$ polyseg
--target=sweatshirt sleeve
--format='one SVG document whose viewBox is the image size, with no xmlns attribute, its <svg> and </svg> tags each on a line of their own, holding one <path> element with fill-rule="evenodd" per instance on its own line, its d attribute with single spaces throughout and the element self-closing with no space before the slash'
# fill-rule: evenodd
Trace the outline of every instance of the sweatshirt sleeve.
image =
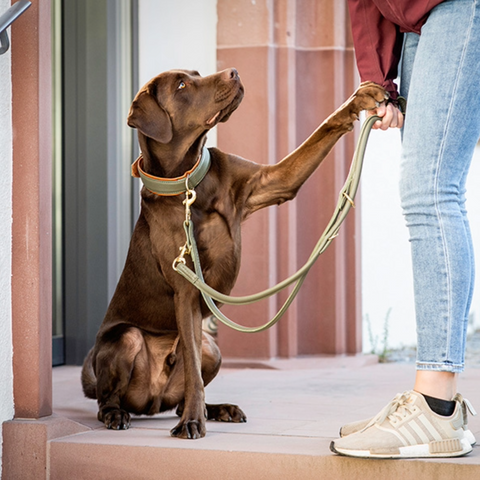
<svg viewBox="0 0 480 480">
<path fill-rule="evenodd" d="M 398 65 L 401 54 L 403 39 L 403 35 L 400 31 L 399 27 L 385 18 L 378 9 L 372 0 L 348 0 L 357 67 L 362 81 L 372 81 L 383 86 L 389 92 L 391 99 L 396 100 L 398 96 L 397 87 L 394 81 L 398 73 Z"/>
</svg>

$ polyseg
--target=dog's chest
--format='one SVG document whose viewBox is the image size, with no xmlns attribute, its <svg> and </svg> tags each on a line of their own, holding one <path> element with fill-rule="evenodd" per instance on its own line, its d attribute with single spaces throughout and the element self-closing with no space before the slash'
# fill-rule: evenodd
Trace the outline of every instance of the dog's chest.
<svg viewBox="0 0 480 480">
<path fill-rule="evenodd" d="M 233 222 L 227 222 L 224 216 L 216 212 L 207 215 L 209 216 L 198 224 L 198 228 L 195 223 L 195 235 L 200 257 L 203 274 L 207 283 L 213 287 L 223 292 L 228 292 L 232 289 L 237 277 L 240 266 L 241 244 L 241 239 L 240 224 Z"/>
<path fill-rule="evenodd" d="M 224 293 L 229 293 L 233 286 L 237 277 L 240 266 L 241 240 L 241 221 L 233 202 L 225 192 L 218 192 L 208 195 L 203 192 L 198 192 L 196 201 L 191 208 L 191 220 L 194 226 L 194 235 L 198 250 L 203 274 L 207 283 L 212 287 Z M 164 263 L 165 269 L 169 267 L 186 239 L 183 224 L 185 220 L 185 210 L 180 200 L 171 199 L 167 201 L 163 200 L 147 206 L 144 211 L 150 230 L 151 245 L 153 249 Z"/>
</svg>

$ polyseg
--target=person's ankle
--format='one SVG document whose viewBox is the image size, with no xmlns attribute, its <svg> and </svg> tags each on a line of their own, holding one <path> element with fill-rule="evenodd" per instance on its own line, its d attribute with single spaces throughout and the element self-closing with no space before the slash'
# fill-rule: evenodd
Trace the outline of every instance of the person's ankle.
<svg viewBox="0 0 480 480">
<path fill-rule="evenodd" d="M 417 370 L 416 375 L 414 389 L 418 393 L 442 400 L 451 401 L 454 397 L 457 391 L 457 379 L 458 375 L 454 373 L 441 371 L 427 371 Z"/>
</svg>

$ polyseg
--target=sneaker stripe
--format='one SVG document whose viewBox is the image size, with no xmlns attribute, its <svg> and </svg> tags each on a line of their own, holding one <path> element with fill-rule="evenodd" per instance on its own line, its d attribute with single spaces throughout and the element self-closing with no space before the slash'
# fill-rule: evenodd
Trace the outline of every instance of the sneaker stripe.
<svg viewBox="0 0 480 480">
<path fill-rule="evenodd" d="M 409 424 L 409 425 L 415 432 L 418 436 L 420 440 L 420 442 L 415 442 L 417 443 L 428 444 L 431 440 L 422 428 L 421 425 L 414 420 L 412 420 Z"/>
<path fill-rule="evenodd" d="M 441 441 L 444 439 L 443 438 L 438 431 L 426 417 L 423 413 L 418 418 L 429 432 L 432 436 L 435 441 Z"/>
<path fill-rule="evenodd" d="M 404 445 L 406 446 L 410 445 L 414 445 L 418 443 L 414 436 L 410 433 L 406 426 L 401 426 L 397 431 L 403 436 L 402 440 Z"/>
<path fill-rule="evenodd" d="M 411 444 L 410 443 L 406 438 L 410 435 L 411 438 L 411 434 L 407 431 L 406 435 L 401 432 L 400 433 L 400 429 L 405 427 L 400 427 L 399 429 L 395 428 L 386 428 L 380 425 L 376 424 L 372 427 L 385 432 L 387 432 L 395 436 L 403 446 L 407 446 Z"/>
</svg>

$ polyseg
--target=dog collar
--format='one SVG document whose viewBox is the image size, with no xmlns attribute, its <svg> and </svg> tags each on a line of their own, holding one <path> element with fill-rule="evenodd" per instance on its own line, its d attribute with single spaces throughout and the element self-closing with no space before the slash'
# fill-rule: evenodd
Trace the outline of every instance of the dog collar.
<svg viewBox="0 0 480 480">
<path fill-rule="evenodd" d="M 154 176 L 147 173 L 142 170 L 142 165 L 143 157 L 141 154 L 132 165 L 132 176 L 140 178 L 147 189 L 153 193 L 162 196 L 175 196 L 186 192 L 186 178 L 188 177 L 189 188 L 194 188 L 202 181 L 209 169 L 211 163 L 210 152 L 206 147 L 203 147 L 202 153 L 193 168 L 180 177 L 170 178 L 163 178 Z"/>
</svg>

